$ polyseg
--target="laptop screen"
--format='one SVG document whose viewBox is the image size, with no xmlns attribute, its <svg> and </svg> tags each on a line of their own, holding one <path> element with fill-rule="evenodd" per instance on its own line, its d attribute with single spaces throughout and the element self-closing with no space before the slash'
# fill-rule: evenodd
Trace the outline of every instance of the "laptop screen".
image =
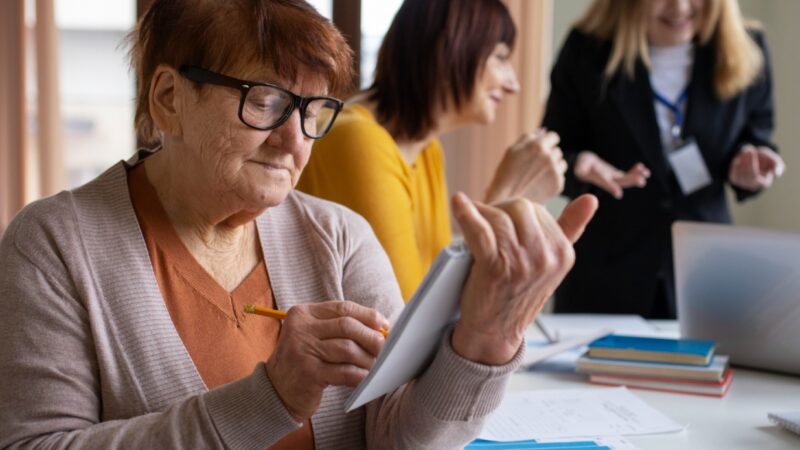
<svg viewBox="0 0 800 450">
<path fill-rule="evenodd" d="M 724 225 L 688 222 L 676 222 L 673 226 L 673 247 L 675 274 L 675 288 L 681 336 L 687 338 L 710 339 L 717 341 L 717 353 L 730 355 L 732 364 L 789 373 L 800 374 L 800 234 Z"/>
</svg>

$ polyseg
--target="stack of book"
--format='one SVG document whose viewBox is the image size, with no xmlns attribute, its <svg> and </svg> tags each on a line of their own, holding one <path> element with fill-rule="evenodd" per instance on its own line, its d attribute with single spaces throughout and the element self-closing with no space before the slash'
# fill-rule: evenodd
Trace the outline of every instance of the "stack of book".
<svg viewBox="0 0 800 450">
<path fill-rule="evenodd" d="M 589 344 L 589 350 L 577 360 L 577 371 L 590 374 L 590 382 L 607 385 L 622 385 L 632 388 L 636 388 L 722 397 L 727 393 L 732 381 L 732 372 L 728 363 L 728 356 L 715 354 L 713 341 L 682 339 L 672 339 L 626 336 L 612 334 L 596 340 Z"/>
</svg>

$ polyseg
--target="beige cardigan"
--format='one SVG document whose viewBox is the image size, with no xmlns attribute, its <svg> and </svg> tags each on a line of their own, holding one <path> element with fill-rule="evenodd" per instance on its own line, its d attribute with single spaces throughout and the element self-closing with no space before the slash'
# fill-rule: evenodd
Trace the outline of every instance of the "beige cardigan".
<svg viewBox="0 0 800 450">
<path fill-rule="evenodd" d="M 297 427 L 273 389 L 262 363 L 246 378 L 210 391 L 205 387 L 166 310 L 129 197 L 125 164 L 139 163 L 139 155 L 127 163 L 119 163 L 87 185 L 31 204 L 13 220 L 0 245 L 0 447 L 153 448 L 199 449 L 204 448 L 264 449 Z M 507 366 L 484 366 L 461 358 L 453 352 L 446 338 L 432 364 L 417 380 L 347 415 L 342 410 L 351 388 L 329 386 L 312 421 L 316 448 L 451 448 L 463 446 L 477 435 L 486 415 L 498 405 L 508 379 L 523 357 L 521 350 Z M 346 208 L 293 191 L 282 204 L 265 212 L 256 222 L 277 305 L 284 310 L 299 303 L 345 298 L 377 309 L 393 322 L 404 305 L 389 261 L 366 221 Z"/>
</svg>

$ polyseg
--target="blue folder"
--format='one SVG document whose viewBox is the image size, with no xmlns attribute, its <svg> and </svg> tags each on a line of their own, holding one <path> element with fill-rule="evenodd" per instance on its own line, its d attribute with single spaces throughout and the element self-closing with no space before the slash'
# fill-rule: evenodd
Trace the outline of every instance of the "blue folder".
<svg viewBox="0 0 800 450">
<path fill-rule="evenodd" d="M 593 441 L 548 442 L 542 443 L 532 440 L 501 442 L 478 439 L 465 446 L 465 450 L 501 450 L 524 449 L 547 450 L 611 450 L 606 446 L 601 446 Z"/>
</svg>

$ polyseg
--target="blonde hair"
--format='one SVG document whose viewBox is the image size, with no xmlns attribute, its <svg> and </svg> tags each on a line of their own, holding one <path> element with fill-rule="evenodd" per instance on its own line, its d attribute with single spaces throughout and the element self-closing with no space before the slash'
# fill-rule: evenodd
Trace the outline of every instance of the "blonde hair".
<svg viewBox="0 0 800 450">
<path fill-rule="evenodd" d="M 714 71 L 713 84 L 716 95 L 719 99 L 725 100 L 737 95 L 754 82 L 760 73 L 764 63 L 764 59 L 760 49 L 747 32 L 748 27 L 761 27 L 756 21 L 744 21 L 737 0 L 707 0 L 697 38 L 702 46 L 714 41 L 716 60 Z M 612 49 L 605 71 L 605 78 L 610 80 L 621 68 L 628 77 L 633 78 L 637 59 L 641 58 L 646 67 L 650 67 L 647 39 L 647 15 L 646 0 L 594 0 L 581 19 L 576 22 L 575 27 L 588 34 L 612 41 Z"/>
</svg>

